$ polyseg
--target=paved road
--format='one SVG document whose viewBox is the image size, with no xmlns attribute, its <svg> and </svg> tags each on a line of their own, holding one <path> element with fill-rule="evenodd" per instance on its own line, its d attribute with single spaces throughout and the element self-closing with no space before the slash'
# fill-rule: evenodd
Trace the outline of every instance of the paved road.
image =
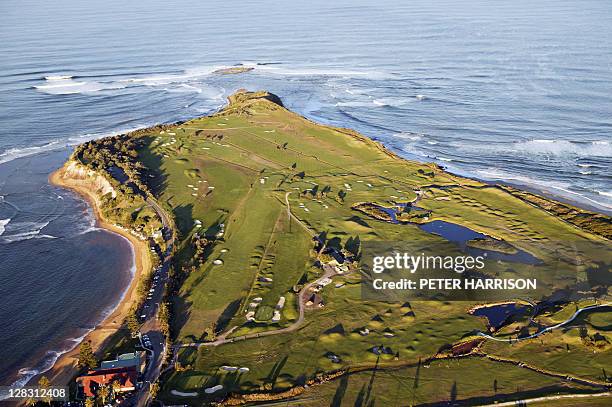
<svg viewBox="0 0 612 407">
<path fill-rule="evenodd" d="M 140 391 L 135 396 L 134 404 L 140 407 L 148 406 L 150 400 L 150 396 L 149 392 L 151 383 L 155 383 L 159 377 L 161 371 L 161 367 L 166 353 L 165 344 L 165 338 L 161 331 L 160 325 L 158 319 L 159 309 L 159 305 L 162 301 L 166 284 L 168 280 L 168 273 L 171 262 L 171 255 L 174 242 L 174 233 L 166 237 L 167 248 L 166 252 L 162 254 L 162 263 L 154 272 L 154 281 L 148 297 L 143 304 L 142 310 L 138 316 L 143 324 L 140 329 L 141 337 L 141 341 L 147 350 L 148 357 L 143 377 L 143 385 Z M 147 198 L 147 202 L 156 212 L 161 220 L 165 230 L 169 231 L 173 230 L 173 224 L 165 212 L 154 200 Z M 149 340 L 146 344 L 145 338 Z"/>
<path fill-rule="evenodd" d="M 206 342 L 197 342 L 177 344 L 172 348 L 176 349 L 201 346 L 210 347 L 218 346 L 223 344 L 236 342 L 256 338 L 292 332 L 296 331 L 303 323 L 305 318 L 305 305 L 311 293 L 310 289 L 321 282 L 320 281 L 326 278 L 330 278 L 337 274 L 335 270 L 330 266 L 324 265 L 324 274 L 316 280 L 304 286 L 298 295 L 299 301 L 298 300 L 299 315 L 298 319 L 290 325 L 286 327 L 273 330 L 249 334 L 232 338 L 226 338 L 233 330 L 228 331 L 219 337 L 214 341 Z"/>
</svg>

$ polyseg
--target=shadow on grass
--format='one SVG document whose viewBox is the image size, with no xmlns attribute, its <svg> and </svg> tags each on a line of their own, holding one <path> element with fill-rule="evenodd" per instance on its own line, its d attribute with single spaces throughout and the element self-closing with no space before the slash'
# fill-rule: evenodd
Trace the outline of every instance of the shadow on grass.
<svg viewBox="0 0 612 407">
<path fill-rule="evenodd" d="M 239 309 L 241 303 L 241 299 L 237 299 L 228 304 L 228 305 L 221 314 L 217 320 L 216 325 L 215 333 L 218 334 L 225 331 L 229 323 Z"/>
<path fill-rule="evenodd" d="M 271 390 L 272 389 L 273 389 L 280 374 L 287 361 L 288 357 L 289 356 L 284 356 L 282 359 L 275 363 L 275 364 L 268 375 L 265 380 L 266 384 L 268 384 Z"/>
<path fill-rule="evenodd" d="M 156 139 L 152 136 L 146 136 L 142 138 L 142 147 L 138 149 L 139 155 L 139 160 L 145 165 L 145 169 L 142 171 L 142 175 L 147 186 L 154 196 L 159 197 L 164 192 L 168 185 L 168 177 L 166 172 L 162 170 L 162 165 L 163 161 L 161 155 L 152 152 L 151 143 Z"/>
<path fill-rule="evenodd" d="M 340 382 L 337 388 L 333 398 L 331 402 L 330 407 L 341 407 L 342 405 L 342 401 L 345 395 L 346 391 L 348 387 L 349 377 L 349 375 L 345 375 L 341 377 Z"/>
</svg>

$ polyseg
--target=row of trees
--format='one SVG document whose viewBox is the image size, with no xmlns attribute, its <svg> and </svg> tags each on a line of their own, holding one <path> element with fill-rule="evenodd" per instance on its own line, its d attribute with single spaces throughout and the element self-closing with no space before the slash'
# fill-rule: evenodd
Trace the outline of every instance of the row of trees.
<svg viewBox="0 0 612 407">
<path fill-rule="evenodd" d="M 107 195 L 102 200 L 104 215 L 125 226 L 138 231 L 143 231 L 145 235 L 159 229 L 162 225 L 161 221 L 154 212 L 146 212 L 142 217 L 132 210 L 127 210 L 126 207 L 139 208 L 146 207 L 144 200 L 151 192 L 147 184 L 148 180 L 146 168 L 138 159 L 138 150 L 142 145 L 143 138 L 136 138 L 130 135 L 117 135 L 87 142 L 77 146 L 72 158 L 105 177 L 111 184 L 117 193 L 117 197 L 113 198 Z"/>
</svg>

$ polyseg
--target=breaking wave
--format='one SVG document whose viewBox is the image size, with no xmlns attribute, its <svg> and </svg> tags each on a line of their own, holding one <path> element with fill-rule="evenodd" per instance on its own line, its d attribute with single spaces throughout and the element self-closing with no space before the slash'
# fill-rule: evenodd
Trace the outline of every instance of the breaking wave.
<svg viewBox="0 0 612 407">
<path fill-rule="evenodd" d="M 417 141 L 422 139 L 422 135 L 420 135 L 415 133 L 405 132 L 400 132 L 402 133 L 397 133 L 393 134 L 392 138 L 397 138 L 409 140 L 413 141 Z"/>
<path fill-rule="evenodd" d="M 576 142 L 564 140 L 536 139 L 532 140 L 516 142 L 509 146 L 506 146 L 509 150 L 519 152 L 531 154 L 554 155 L 573 155 L 583 157 L 588 157 L 592 156 L 599 157 L 612 157 L 612 145 L 607 141 L 600 140 L 589 142 Z"/>
<path fill-rule="evenodd" d="M 271 65 L 265 65 L 257 64 L 255 65 L 244 65 L 247 66 L 254 67 L 254 73 L 260 73 L 287 76 L 321 77 L 357 78 L 376 79 L 386 79 L 394 76 L 394 75 L 386 72 L 378 71 L 329 68 L 308 68 Z"/>
<path fill-rule="evenodd" d="M 72 76 L 49 76 L 44 78 L 46 79 L 46 84 L 34 86 L 37 90 L 48 94 L 57 95 L 61 95 L 98 92 L 104 90 L 113 90 L 125 88 L 125 84 L 114 82 L 98 82 L 94 81 L 90 82 L 74 80 Z"/>
<path fill-rule="evenodd" d="M 554 190 L 558 191 L 558 195 L 575 199 L 578 197 L 582 200 L 588 201 L 591 204 L 601 208 L 612 209 L 612 201 L 608 200 L 602 201 L 596 200 L 582 194 L 571 189 L 571 185 L 563 182 L 555 182 L 548 180 L 539 180 L 526 176 L 514 174 L 494 168 L 476 170 L 475 172 L 481 179 L 493 181 L 515 181 L 520 184 L 527 186 L 531 186 L 543 190 Z M 612 191 L 596 191 L 599 195 L 612 197 Z"/>
<path fill-rule="evenodd" d="M 45 222 L 30 222 L 12 223 L 9 232 L 12 234 L 4 234 L 6 231 L 6 226 L 8 222 L 2 228 L 2 233 L 0 238 L 0 242 L 7 243 L 12 243 L 35 238 L 40 239 L 54 239 L 58 237 L 45 234 L 40 234 L 43 229 L 51 223 L 48 221 Z"/>
<path fill-rule="evenodd" d="M 5 231 L 5 229 L 6 225 L 12 220 L 9 218 L 7 219 L 0 219 L 0 236 L 2 236 Z"/>
<path fill-rule="evenodd" d="M 92 329 L 90 329 L 82 335 L 80 337 L 68 339 L 69 344 L 60 350 L 51 350 L 46 352 L 44 357 L 33 367 L 27 367 L 23 368 L 18 371 L 18 378 L 12 383 L 11 387 L 19 387 L 27 385 L 30 380 L 37 375 L 47 372 L 55 365 L 60 356 L 73 350 L 86 336 Z M 4 400 L 2 396 L 0 396 L 0 400 Z"/>
<path fill-rule="evenodd" d="M 95 139 L 133 131 L 143 128 L 144 126 L 140 126 L 122 130 L 98 134 L 87 134 L 79 136 L 70 137 L 65 139 L 59 139 L 51 141 L 46 144 L 38 146 L 8 149 L 0 154 L 0 164 L 2 164 L 17 159 L 45 152 L 73 146 Z"/>
<path fill-rule="evenodd" d="M 44 79 L 48 81 L 52 81 L 65 80 L 71 79 L 74 77 L 71 75 L 52 75 L 50 76 L 45 76 Z"/>
<path fill-rule="evenodd" d="M 595 191 L 600 195 L 601 195 L 612 198 L 612 190 L 608 191 Z"/>
</svg>

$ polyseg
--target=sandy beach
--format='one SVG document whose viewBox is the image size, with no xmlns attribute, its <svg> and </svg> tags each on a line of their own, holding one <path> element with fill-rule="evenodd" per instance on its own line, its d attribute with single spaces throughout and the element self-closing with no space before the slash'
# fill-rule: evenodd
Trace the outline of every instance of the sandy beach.
<svg viewBox="0 0 612 407">
<path fill-rule="evenodd" d="M 96 187 L 87 179 L 79 179 L 67 177 L 64 166 L 50 175 L 49 180 L 51 184 L 73 190 L 88 201 L 95 213 L 97 226 L 122 236 L 130 241 L 135 255 L 135 274 L 123 298 L 110 315 L 85 337 L 84 341 L 89 341 L 99 357 L 107 341 L 121 326 L 137 296 L 136 288 L 142 275 L 149 272 L 152 266 L 148 244 L 105 220 L 100 212 L 99 199 L 96 193 Z M 67 385 L 72 378 L 77 372 L 77 360 L 79 349 L 79 344 L 73 350 L 60 356 L 51 370 L 44 373 L 53 385 Z M 39 376 L 32 378 L 31 383 L 37 383 Z"/>
</svg>

